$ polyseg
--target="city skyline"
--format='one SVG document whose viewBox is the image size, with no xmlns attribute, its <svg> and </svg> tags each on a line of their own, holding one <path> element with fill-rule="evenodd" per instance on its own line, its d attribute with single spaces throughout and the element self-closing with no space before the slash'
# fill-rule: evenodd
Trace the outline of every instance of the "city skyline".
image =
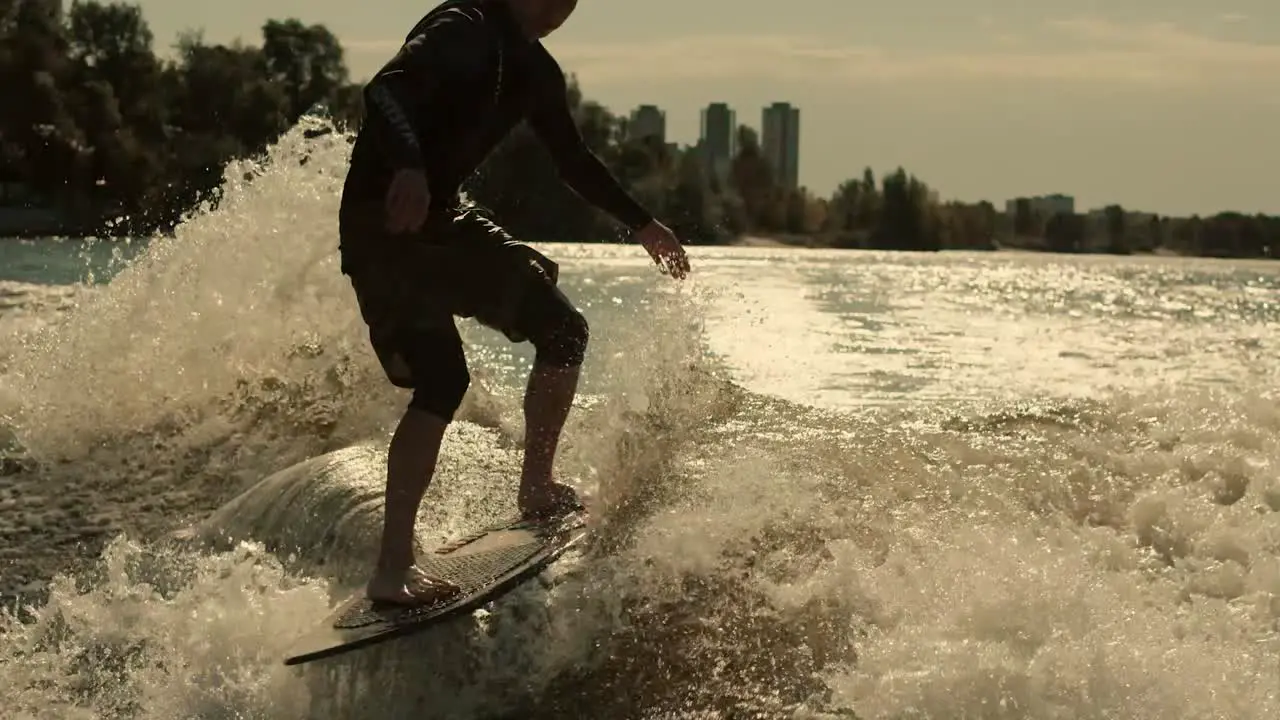
<svg viewBox="0 0 1280 720">
<path fill-rule="evenodd" d="M 726 103 L 713 102 L 701 109 L 701 134 L 695 143 L 683 143 L 685 147 L 694 148 L 702 152 L 704 164 L 709 172 L 718 172 L 721 183 L 727 181 L 729 164 L 736 153 L 737 128 L 745 126 L 756 131 L 763 155 L 778 175 L 776 179 L 780 186 L 788 190 L 795 190 L 805 186 L 798 181 L 799 151 L 799 108 L 784 101 L 775 101 L 762 108 L 760 126 L 755 128 L 748 122 L 737 123 L 735 109 Z M 1071 215 L 1079 212 L 1074 195 L 1058 192 L 1041 194 L 1024 194 L 1001 199 L 987 199 L 994 206 L 1012 217 L 1019 201 L 1026 201 L 1030 210 L 1047 218 L 1060 213 Z M 635 107 L 628 116 L 626 134 L 631 139 L 652 137 L 665 144 L 682 145 L 671 141 L 666 132 L 667 115 L 664 109 L 652 102 Z M 1105 212 L 1106 204 L 1081 211 L 1088 215 L 1098 215 Z M 936 202 L 941 199 L 936 188 L 930 188 L 930 196 Z M 1141 210 L 1135 209 L 1130 214 L 1145 215 Z"/>
<path fill-rule="evenodd" d="M 787 102 L 775 101 L 762 108 L 759 127 L 737 122 L 736 110 L 726 103 L 712 102 L 700 110 L 700 134 L 694 143 L 673 143 L 666 133 L 666 111 L 654 104 L 646 103 L 638 106 L 629 113 L 625 134 L 632 139 L 655 138 L 662 143 L 696 148 L 702 155 L 705 170 L 722 184 L 727 181 L 733 157 L 738 153 L 737 142 L 739 128 L 745 126 L 755 131 L 762 155 L 775 173 L 775 180 L 783 189 L 794 190 L 805 186 L 799 180 L 799 109 Z"/>
<path fill-rule="evenodd" d="M 567 71 L 578 76 L 585 96 L 621 115 L 646 102 L 666 109 L 668 139 L 690 145 L 699 137 L 699 111 L 710 97 L 743 109 L 761 107 L 782 96 L 805 111 L 799 182 L 823 196 L 868 166 L 879 175 L 901 166 L 938 190 L 943 199 L 1001 202 L 1012 197 L 1068 192 L 1085 208 L 1114 203 L 1171 215 L 1208 214 L 1224 210 L 1280 213 L 1280 193 L 1273 192 L 1273 168 L 1280 165 L 1280 106 L 1280 14 L 1262 0 L 1237 0 L 1216 8 L 1191 0 L 1052 3 L 1034 0 L 915 0 L 876 7 L 839 0 L 799 0 L 787 8 L 707 0 L 698 3 L 654 0 L 642 4 L 587 2 L 545 43 Z M 334 0 L 226 0 L 216 5 L 139 0 L 162 52 L 183 29 L 202 27 L 209 42 L 258 41 L 261 24 L 268 18 L 296 17 L 331 28 L 345 47 L 353 81 L 365 80 L 393 54 L 407 31 L 432 3 L 385 0 L 377 10 Z"/>
</svg>

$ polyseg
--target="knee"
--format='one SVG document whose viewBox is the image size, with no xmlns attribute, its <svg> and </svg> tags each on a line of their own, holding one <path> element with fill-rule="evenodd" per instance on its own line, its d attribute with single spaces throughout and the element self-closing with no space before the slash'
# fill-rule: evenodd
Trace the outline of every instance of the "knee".
<svg viewBox="0 0 1280 720">
<path fill-rule="evenodd" d="M 428 413 L 447 422 L 452 421 L 465 396 L 470 383 L 470 376 L 468 371 L 464 369 L 457 373 L 425 378 L 415 388 L 408 407 Z"/>
<path fill-rule="evenodd" d="M 539 363 L 567 368 L 580 366 L 584 361 L 590 335 L 590 328 L 584 315 L 575 309 L 569 308 L 561 314 L 547 331 L 535 339 L 536 358 Z"/>
<path fill-rule="evenodd" d="M 420 365 L 414 368 L 415 387 L 409 404 L 410 408 L 426 412 L 447 422 L 452 421 L 465 396 L 471 381 L 471 377 L 464 357 L 460 355 L 456 357 L 438 358 L 427 366 Z"/>
<path fill-rule="evenodd" d="M 536 352 L 536 361 L 541 364 L 565 368 L 578 367 L 583 363 L 590 335 L 589 325 L 584 315 L 578 311 L 559 289 L 549 283 L 538 283 L 528 292 L 521 308 L 517 326 L 521 334 L 534 345 Z"/>
</svg>

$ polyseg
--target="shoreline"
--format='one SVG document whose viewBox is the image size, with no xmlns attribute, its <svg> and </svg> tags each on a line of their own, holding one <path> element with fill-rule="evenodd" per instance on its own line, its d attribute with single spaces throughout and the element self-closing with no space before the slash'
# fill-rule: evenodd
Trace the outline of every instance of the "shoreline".
<svg viewBox="0 0 1280 720">
<path fill-rule="evenodd" d="M 1045 255 L 1185 258 L 1189 259 L 1266 261 L 1280 259 L 1262 255 L 1212 255 L 1181 252 L 1164 247 L 1136 250 L 1125 253 L 1112 253 L 1101 249 L 1072 252 L 1057 251 L 1022 244 L 1004 243 L 997 239 L 993 240 L 992 247 L 943 247 L 936 250 L 918 250 L 887 248 L 835 247 L 820 235 L 778 234 L 761 235 L 747 234 L 719 243 L 687 243 L 686 247 L 737 247 L 757 249 L 803 249 L 857 251 L 871 250 L 885 252 L 932 252 L 963 251 L 1014 254 Z M 0 235 L 0 246 L 7 242 L 26 243 L 37 243 L 45 241 L 99 243 L 112 244 L 119 243 L 128 244 L 149 238 L 129 236 L 55 235 L 46 236 Z M 568 244 L 611 244 L 607 243 L 569 243 Z"/>
<path fill-rule="evenodd" d="M 1088 250 L 1076 252 L 1064 252 L 1012 244 L 1004 244 L 997 240 L 993 241 L 993 248 L 957 248 L 944 247 L 937 250 L 907 250 L 888 248 L 842 248 L 823 243 L 818 236 L 788 235 L 742 235 L 724 244 L 728 246 L 748 248 L 771 249 L 791 248 L 796 249 L 838 250 L 855 252 L 868 250 L 886 252 L 940 252 L 957 251 L 1011 254 L 1044 255 L 1179 258 L 1213 260 L 1257 260 L 1266 261 L 1277 259 L 1265 256 L 1240 256 L 1200 255 L 1180 252 L 1164 247 L 1158 247 L 1148 250 L 1136 250 L 1126 253 L 1113 253 L 1100 250 Z"/>
</svg>

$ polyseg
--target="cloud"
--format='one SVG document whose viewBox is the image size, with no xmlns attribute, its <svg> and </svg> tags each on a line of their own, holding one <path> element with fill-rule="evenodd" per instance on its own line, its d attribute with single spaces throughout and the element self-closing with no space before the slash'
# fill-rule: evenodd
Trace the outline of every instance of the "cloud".
<svg viewBox="0 0 1280 720">
<path fill-rule="evenodd" d="M 933 52 L 841 43 L 815 36 L 795 35 L 690 35 L 622 42 L 548 41 L 563 66 L 590 84 L 651 84 L 657 82 L 721 81 L 730 79 L 827 85 L 1008 80 L 1054 81 L 1156 87 L 1179 87 L 1250 83 L 1280 73 L 1280 45 L 1255 44 L 1196 34 L 1166 23 L 1123 25 L 1095 19 L 1077 18 L 1048 21 L 1040 34 L 1015 36 L 1005 32 L 988 39 L 989 47 L 965 51 Z M 376 53 L 387 58 L 399 45 L 399 41 L 344 41 L 346 48 L 357 53 Z"/>
<path fill-rule="evenodd" d="M 720 36 L 675 38 L 655 43 L 567 44 L 556 51 L 563 61 L 592 82 L 715 79 L 733 77 L 802 82 L 829 80 L 859 83 L 914 80 L 957 81 L 991 79 L 1052 80 L 1174 86 L 1221 81 L 1273 77 L 1280 69 L 1280 46 L 1227 41 L 1190 33 L 1167 24 L 1124 26 L 1099 21 L 1075 19 L 1050 22 L 1047 28 L 1064 49 L 1041 49 L 1051 44 L 1026 37 L 1020 44 L 1004 33 L 990 48 L 960 52 L 898 52 L 882 47 L 841 45 L 813 37 L 793 36 Z"/>
</svg>

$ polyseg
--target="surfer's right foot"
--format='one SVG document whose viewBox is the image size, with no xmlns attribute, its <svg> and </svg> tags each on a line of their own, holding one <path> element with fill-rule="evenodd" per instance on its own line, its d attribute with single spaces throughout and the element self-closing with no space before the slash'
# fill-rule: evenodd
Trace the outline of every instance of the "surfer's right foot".
<svg viewBox="0 0 1280 720">
<path fill-rule="evenodd" d="M 461 590 L 458 586 L 446 580 L 430 576 L 415 565 L 404 571 L 381 573 L 377 574 L 367 585 L 366 594 L 369 600 L 379 603 L 414 606 L 435 603 L 458 594 Z"/>
<path fill-rule="evenodd" d="M 569 513 L 581 508 L 582 504 L 576 491 L 572 486 L 554 481 L 533 483 L 522 481 L 518 494 L 518 505 L 524 518 L 535 520 L 544 520 Z"/>
</svg>

